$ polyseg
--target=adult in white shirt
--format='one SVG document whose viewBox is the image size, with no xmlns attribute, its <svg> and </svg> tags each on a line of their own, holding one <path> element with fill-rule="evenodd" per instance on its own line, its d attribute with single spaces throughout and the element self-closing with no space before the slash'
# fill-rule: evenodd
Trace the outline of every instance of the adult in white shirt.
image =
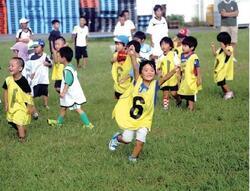
<svg viewBox="0 0 250 191">
<path fill-rule="evenodd" d="M 27 43 L 27 44 L 31 42 L 32 40 L 32 35 L 33 35 L 32 31 L 28 26 L 29 20 L 25 18 L 20 19 L 19 22 L 21 27 L 22 28 L 18 30 L 16 34 L 16 42 L 20 42 Z"/>
<path fill-rule="evenodd" d="M 160 42 L 162 38 L 168 36 L 168 27 L 166 19 L 162 16 L 163 12 L 161 5 L 155 5 L 154 9 L 154 16 L 150 21 L 147 29 L 147 33 L 150 34 L 150 42 L 153 50 L 152 52 L 153 56 L 156 60 L 158 58 L 162 55 L 162 51 L 160 46 Z"/>
<path fill-rule="evenodd" d="M 80 68 L 81 68 L 80 61 L 81 58 L 83 58 L 83 66 L 84 68 L 87 64 L 88 53 L 87 52 L 87 38 L 89 33 L 88 22 L 87 18 L 86 18 L 83 16 L 81 16 L 80 19 L 80 24 L 74 27 L 72 34 L 73 40 L 75 44 L 75 58 L 77 62 L 77 67 Z"/>
<path fill-rule="evenodd" d="M 125 10 L 120 14 L 118 19 L 119 19 L 115 27 L 114 32 L 115 33 L 113 33 L 115 37 L 123 35 L 128 37 L 131 42 L 132 38 L 132 34 L 135 30 L 135 26 L 133 22 L 130 20 L 129 19 L 129 12 L 126 10 Z"/>
</svg>

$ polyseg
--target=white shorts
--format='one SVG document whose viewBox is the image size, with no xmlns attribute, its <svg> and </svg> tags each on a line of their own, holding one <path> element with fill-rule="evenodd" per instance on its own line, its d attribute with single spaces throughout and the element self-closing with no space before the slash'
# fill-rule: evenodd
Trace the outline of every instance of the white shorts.
<svg viewBox="0 0 250 191">
<path fill-rule="evenodd" d="M 144 143 L 146 142 L 146 138 L 148 131 L 148 129 L 146 128 L 141 128 L 137 130 L 124 130 L 123 135 L 122 133 L 122 138 L 125 142 L 129 143 L 132 142 L 133 139 L 135 134 L 136 134 L 136 140 L 140 141 Z"/>
<path fill-rule="evenodd" d="M 74 110 L 82 108 L 81 107 L 81 105 L 77 104 L 72 105 L 74 106 L 69 107 L 69 110 Z"/>
</svg>

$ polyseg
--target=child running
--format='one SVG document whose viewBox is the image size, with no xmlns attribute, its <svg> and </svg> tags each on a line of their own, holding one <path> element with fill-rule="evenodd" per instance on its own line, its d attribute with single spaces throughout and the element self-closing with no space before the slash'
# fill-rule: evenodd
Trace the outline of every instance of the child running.
<svg viewBox="0 0 250 191">
<path fill-rule="evenodd" d="M 234 93 L 230 89 L 228 85 L 226 84 L 226 80 L 233 80 L 234 72 L 234 64 L 233 51 L 233 47 L 229 44 L 231 44 L 231 36 L 226 32 L 221 32 L 217 35 L 217 39 L 219 43 L 220 41 L 220 47 L 217 51 L 215 45 L 213 42 L 211 44 L 212 52 L 215 57 L 214 72 L 214 80 L 217 85 L 221 87 L 222 90 L 224 95 L 224 99 L 226 100 L 230 99 L 234 97 Z"/>
<path fill-rule="evenodd" d="M 63 125 L 64 119 L 67 109 L 71 110 L 75 110 L 80 116 L 80 118 L 84 125 L 83 126 L 84 128 L 88 128 L 92 129 L 94 126 L 90 122 L 85 112 L 81 109 L 81 105 L 85 103 L 86 99 L 84 94 L 77 76 L 77 72 L 75 67 L 74 66 L 71 62 L 73 57 L 73 50 L 69 47 L 62 47 L 59 51 L 59 57 L 60 63 L 63 63 L 65 67 L 63 71 L 63 76 L 60 93 L 60 107 L 61 105 L 60 113 L 57 119 L 57 120 L 48 119 L 47 121 L 49 125 L 54 126 L 59 126 L 59 127 Z"/>
<path fill-rule="evenodd" d="M 26 125 L 30 124 L 33 105 L 33 100 L 31 94 L 31 89 L 28 83 L 28 82 L 24 76 L 22 76 L 22 71 L 24 67 L 24 61 L 22 58 L 18 57 L 14 57 L 10 60 L 9 65 L 9 71 L 11 75 L 5 79 L 5 81 L 3 85 L 4 93 L 4 100 L 5 110 L 7 114 L 7 119 L 8 123 L 12 125 L 12 127 L 16 129 L 17 130 L 17 134 L 20 142 L 24 142 L 26 135 Z"/>
<path fill-rule="evenodd" d="M 154 61 L 142 61 L 138 69 L 136 58 L 136 53 L 133 45 L 129 47 L 129 55 L 131 56 L 134 72 L 134 81 L 130 83 L 130 86 L 119 99 L 113 111 L 113 115 L 119 127 L 124 130 L 122 134 L 118 132 L 119 133 L 114 134 L 112 138 L 109 143 L 109 149 L 112 151 L 116 150 L 119 144 L 122 143 L 126 144 L 130 143 L 135 135 L 136 137 L 136 141 L 135 146 L 132 153 L 129 157 L 130 161 L 136 162 L 143 148 L 143 146 L 146 141 L 146 135 L 151 129 L 152 122 L 156 97 L 156 91 L 159 87 L 158 86 L 162 84 L 172 76 L 176 71 L 176 69 L 173 70 L 158 81 L 154 80 L 156 73 L 156 67 Z"/>
</svg>

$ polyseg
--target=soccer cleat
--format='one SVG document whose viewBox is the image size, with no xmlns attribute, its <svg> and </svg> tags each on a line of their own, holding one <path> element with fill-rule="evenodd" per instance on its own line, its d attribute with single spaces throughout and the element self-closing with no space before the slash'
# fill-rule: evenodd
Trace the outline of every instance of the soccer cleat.
<svg viewBox="0 0 250 191">
<path fill-rule="evenodd" d="M 225 92 L 224 99 L 227 100 L 234 98 L 234 94 L 233 91 L 230 91 L 226 93 Z"/>
<path fill-rule="evenodd" d="M 36 112 L 32 114 L 32 118 L 35 120 L 39 120 L 38 119 L 39 116 L 37 112 Z"/>
<path fill-rule="evenodd" d="M 83 125 L 83 128 L 86 128 L 93 129 L 94 127 L 95 126 L 91 123 L 88 124 L 90 125 Z"/>
<path fill-rule="evenodd" d="M 58 124 L 57 120 L 49 119 L 47 119 L 47 121 L 48 125 L 52 126 L 61 127 L 62 125 L 63 124 Z"/>
<path fill-rule="evenodd" d="M 167 99 L 163 99 L 163 108 L 164 110 L 168 110 L 169 104 L 169 100 Z"/>
<path fill-rule="evenodd" d="M 131 154 L 128 158 L 129 161 L 132 162 L 137 162 L 137 157 L 133 157 Z"/>
<path fill-rule="evenodd" d="M 114 151 L 115 151 L 119 144 L 119 141 L 117 139 L 120 134 L 119 132 L 118 132 L 114 134 L 111 139 L 109 143 L 109 150 Z"/>
<path fill-rule="evenodd" d="M 43 106 L 45 107 L 45 109 L 49 110 L 51 108 L 47 105 Z"/>
</svg>

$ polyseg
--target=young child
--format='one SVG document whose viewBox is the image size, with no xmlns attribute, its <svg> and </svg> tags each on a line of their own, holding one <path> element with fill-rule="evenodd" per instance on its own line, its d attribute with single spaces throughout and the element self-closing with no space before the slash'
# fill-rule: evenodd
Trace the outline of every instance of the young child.
<svg viewBox="0 0 250 191">
<path fill-rule="evenodd" d="M 131 80 L 129 74 L 132 67 L 130 55 L 127 55 L 126 46 L 128 42 L 129 41 L 127 36 L 124 36 L 122 35 L 115 38 L 114 37 L 116 51 L 114 54 L 112 60 L 111 58 L 112 70 L 112 77 L 114 81 L 114 88 L 115 92 L 114 95 L 116 99 L 120 99 L 119 98 L 129 86 Z"/>
<path fill-rule="evenodd" d="M 86 127 L 91 129 L 94 127 L 90 122 L 85 112 L 81 109 L 81 105 L 85 103 L 86 99 L 84 94 L 77 76 L 77 72 L 74 66 L 71 62 L 73 57 L 73 52 L 71 48 L 69 47 L 62 47 L 59 51 L 60 59 L 60 63 L 63 63 L 65 67 L 63 71 L 64 75 L 63 76 L 60 94 L 60 105 L 61 107 L 59 116 L 57 120 L 48 119 L 47 121 L 49 125 L 54 126 L 62 126 L 67 109 L 74 110 L 80 115 L 80 118 L 84 125 L 83 124 L 84 129 Z"/>
<path fill-rule="evenodd" d="M 31 74 L 31 86 L 33 90 L 33 96 L 34 98 L 42 96 L 44 103 L 44 107 L 49 110 L 48 101 L 48 95 L 49 75 L 49 68 L 52 67 L 52 63 L 49 57 L 46 53 L 44 53 L 45 42 L 43 40 L 39 39 L 38 40 L 34 42 L 33 46 L 34 48 L 34 52 L 30 57 L 31 67 L 32 65 Z"/>
<path fill-rule="evenodd" d="M 50 33 L 49 38 L 48 36 L 49 44 L 50 48 L 51 58 L 53 58 L 53 54 L 55 50 L 54 51 L 55 47 L 55 41 L 59 36 L 60 38 L 61 34 L 59 30 L 60 26 L 60 21 L 56 19 L 53 19 L 55 20 L 51 20 L 53 21 L 51 22 L 53 30 Z"/>
<path fill-rule="evenodd" d="M 145 33 L 141 31 L 137 31 L 134 35 L 133 39 L 139 42 L 141 46 L 140 52 L 139 54 L 141 59 L 145 59 L 149 60 L 150 59 L 152 55 L 152 51 L 150 45 L 149 45 L 145 43 L 146 37 Z"/>
<path fill-rule="evenodd" d="M 234 97 L 234 93 L 230 89 L 228 85 L 226 84 L 226 80 L 233 80 L 234 70 L 234 64 L 233 47 L 229 44 L 231 44 L 231 36 L 226 32 L 221 32 L 217 35 L 217 39 L 219 43 L 220 41 L 220 47 L 216 52 L 216 48 L 214 43 L 212 42 L 211 44 L 212 52 L 215 57 L 214 72 L 214 80 L 217 85 L 220 86 L 224 94 L 224 99 L 226 100 L 230 99 Z"/>
<path fill-rule="evenodd" d="M 65 41 L 64 37 L 60 36 L 61 37 L 56 38 L 55 43 L 55 49 L 53 51 L 53 61 L 52 76 L 52 80 L 55 81 L 54 86 L 55 90 L 59 93 L 60 93 L 61 83 L 63 76 L 63 72 L 64 66 L 59 60 L 59 52 L 60 48 L 65 47 L 66 45 L 66 39 Z"/>
<path fill-rule="evenodd" d="M 177 55 L 173 50 L 172 52 L 173 46 L 173 41 L 168 37 L 164 37 L 160 42 L 161 48 L 163 52 L 163 56 L 161 56 L 158 60 L 157 72 L 159 70 L 161 74 L 161 77 L 165 76 L 168 73 L 175 68 L 175 67 L 180 65 L 180 61 Z M 179 105 L 181 101 L 180 98 L 177 93 L 178 89 L 178 78 L 177 74 L 174 74 L 171 78 L 161 85 L 161 89 L 163 92 L 163 107 L 166 111 L 167 110 L 169 106 L 169 97 L 170 97 L 169 93 L 174 97 L 176 101 L 176 105 Z"/>
<path fill-rule="evenodd" d="M 22 58 L 16 57 L 14 57 L 10 60 L 9 65 L 9 71 L 11 76 L 7 77 L 3 85 L 4 93 L 4 100 L 5 110 L 7 114 L 7 120 L 17 131 L 18 136 L 20 141 L 22 142 L 25 140 L 26 132 L 26 125 L 30 124 L 32 111 L 33 101 L 31 94 L 31 89 L 26 78 L 22 76 L 22 71 L 24 67 L 24 62 Z"/>
<path fill-rule="evenodd" d="M 189 35 L 189 30 L 186 28 L 182 28 L 182 30 L 181 28 L 176 36 L 173 40 L 174 45 L 174 49 L 173 49 L 177 54 L 179 58 L 181 58 L 182 50 L 182 43 L 183 39 Z"/>
<path fill-rule="evenodd" d="M 87 52 L 87 39 L 89 31 L 88 26 L 88 20 L 83 16 L 81 16 L 80 19 L 80 25 L 74 27 L 72 34 L 73 41 L 75 44 L 75 58 L 77 62 L 77 67 L 80 68 L 81 68 L 80 61 L 81 58 L 83 58 L 83 66 L 85 67 L 87 64 L 88 53 Z"/>
<path fill-rule="evenodd" d="M 187 100 L 187 106 L 190 111 L 194 111 L 194 104 L 196 101 L 197 94 L 200 89 L 201 91 L 201 80 L 200 63 L 198 57 L 194 52 L 197 45 L 198 44 L 196 38 L 195 38 L 191 36 L 187 36 L 182 42 L 182 46 L 183 52 L 181 56 L 181 79 L 180 86 L 178 92 L 181 98 Z"/>
<path fill-rule="evenodd" d="M 152 49 L 153 48 L 152 52 L 153 56 L 154 59 L 158 59 L 162 54 L 162 51 L 160 45 L 160 41 L 163 37 L 168 36 L 168 26 L 166 20 L 163 16 L 163 9 L 161 5 L 155 5 L 154 9 L 154 15 L 152 19 L 150 21 L 147 29 L 147 33 L 150 34 L 150 40 Z"/>
<path fill-rule="evenodd" d="M 129 53 L 131 57 L 133 65 L 134 73 L 134 81 L 130 85 L 130 86 L 119 99 L 113 111 L 113 115 L 119 127 L 124 130 L 122 134 L 118 133 L 114 134 L 112 138 L 109 143 L 109 149 L 112 151 L 116 150 L 116 149 L 120 143 L 129 144 L 136 135 L 136 141 L 135 146 L 132 153 L 129 157 L 130 161 L 136 162 L 143 148 L 143 146 L 146 141 L 146 135 L 151 129 L 152 122 L 156 97 L 156 92 L 159 87 L 157 87 L 167 80 L 177 71 L 173 70 L 158 81 L 154 80 L 156 72 L 156 67 L 154 61 L 150 61 L 146 60 L 141 62 L 139 68 L 136 61 L 135 51 L 133 46 L 129 46 Z"/>
</svg>

